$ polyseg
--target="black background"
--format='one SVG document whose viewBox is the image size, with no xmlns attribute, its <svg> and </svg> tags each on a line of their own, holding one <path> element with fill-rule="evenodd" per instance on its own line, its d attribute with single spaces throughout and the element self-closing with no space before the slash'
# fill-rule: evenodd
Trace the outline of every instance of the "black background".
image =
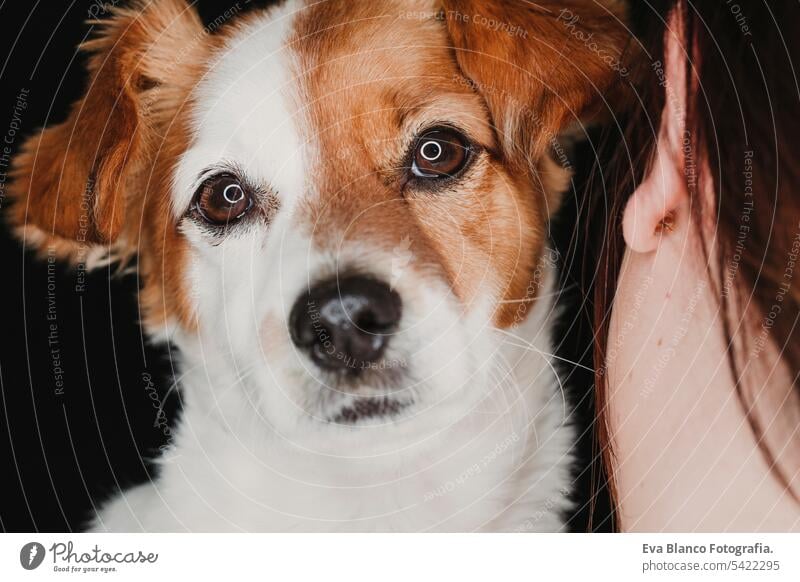
<svg viewBox="0 0 800 582">
<path fill-rule="evenodd" d="M 166 440 L 164 426 L 157 426 L 152 390 L 156 390 L 170 420 L 179 415 L 179 391 L 169 391 L 175 373 L 169 348 L 149 345 L 138 324 L 135 274 L 119 275 L 114 265 L 89 274 L 82 289 L 77 288 L 76 274 L 33 257 L 11 236 L 4 222 L 0 227 L 0 397 L 0 528 L 4 531 L 78 531 L 85 523 L 95 502 L 128 485 L 145 480 L 151 468 L 147 461 Z M 93 29 L 86 21 L 91 10 L 97 10 L 97 0 L 11 2 L 0 2 L 0 140 L 9 135 L 15 151 L 37 128 L 62 121 L 71 102 L 80 96 L 85 81 L 84 56 L 75 49 Z M 608 503 L 603 487 L 590 504 L 590 492 L 595 490 L 589 465 L 591 459 L 592 375 L 586 369 L 564 365 L 583 438 L 579 444 L 580 461 L 577 474 L 577 510 L 571 518 L 571 530 L 609 530 Z M 574 287 L 581 257 L 567 248 L 576 223 L 578 196 L 573 192 L 553 232 L 565 265 L 562 330 L 558 330 L 560 356 L 590 366 L 591 338 L 584 308 Z M 231 2 L 205 0 L 196 3 L 205 21 L 212 21 L 231 7 Z M 12 118 L 18 93 L 28 91 L 18 134 L 10 136 Z M 578 168 L 590 165 L 591 144 L 584 144 L 575 153 Z M 57 393 L 54 365 L 60 364 L 64 393 Z M 266 3 L 240 1 L 242 13 Z M 0 200 L 4 213 L 9 200 Z"/>
</svg>

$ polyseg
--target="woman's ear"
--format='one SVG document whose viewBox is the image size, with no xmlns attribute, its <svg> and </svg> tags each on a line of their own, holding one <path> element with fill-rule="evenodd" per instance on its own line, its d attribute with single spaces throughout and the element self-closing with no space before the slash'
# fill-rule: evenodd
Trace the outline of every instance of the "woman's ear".
<svg viewBox="0 0 800 582">
<path fill-rule="evenodd" d="M 656 250 L 663 237 L 669 236 L 672 231 L 681 230 L 690 222 L 690 201 L 689 183 L 694 182 L 693 189 L 697 188 L 697 168 L 702 162 L 687 131 L 685 131 L 686 123 L 685 93 L 686 81 L 685 53 L 681 46 L 680 35 L 665 38 L 665 85 L 672 89 L 667 93 L 661 118 L 654 159 L 645 176 L 627 203 L 623 216 L 623 236 L 628 247 L 635 252 L 646 253 Z M 672 35 L 682 26 L 679 18 L 673 16 L 669 29 Z M 700 81 L 694 77 L 693 84 Z"/>
<path fill-rule="evenodd" d="M 670 132 L 662 131 L 657 148 L 654 163 L 627 203 L 623 216 L 623 235 L 627 246 L 635 252 L 646 253 L 656 250 L 661 239 L 684 225 L 689 219 L 689 194 L 686 181 L 679 163 L 679 150 L 666 135 Z M 664 116 L 663 123 L 671 118 Z"/>
<path fill-rule="evenodd" d="M 103 245 L 117 242 L 125 223 L 128 192 L 131 178 L 142 165 L 156 141 L 157 129 L 166 116 L 174 115 L 187 90 L 178 86 L 194 63 L 194 55 L 204 39 L 201 21 L 195 11 L 183 0 L 139 0 L 126 9 L 113 8 L 109 19 L 94 24 L 100 27 L 99 35 L 81 47 L 91 53 L 88 66 L 90 77 L 85 95 L 72 106 L 68 118 L 62 123 L 43 129 L 40 134 L 28 139 L 16 159 L 10 192 L 15 202 L 8 218 L 28 243 L 37 246 L 53 245 L 61 255 L 73 255 L 79 245 Z"/>
</svg>

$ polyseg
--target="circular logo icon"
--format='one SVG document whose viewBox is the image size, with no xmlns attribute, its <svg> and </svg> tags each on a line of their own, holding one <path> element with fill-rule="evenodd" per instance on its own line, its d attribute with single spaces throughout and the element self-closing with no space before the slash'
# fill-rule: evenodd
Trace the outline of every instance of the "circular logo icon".
<svg viewBox="0 0 800 582">
<path fill-rule="evenodd" d="M 20 552 L 20 562 L 23 568 L 27 570 L 33 570 L 40 566 L 44 559 L 46 551 L 42 544 L 35 542 L 30 542 L 23 546 Z"/>
</svg>

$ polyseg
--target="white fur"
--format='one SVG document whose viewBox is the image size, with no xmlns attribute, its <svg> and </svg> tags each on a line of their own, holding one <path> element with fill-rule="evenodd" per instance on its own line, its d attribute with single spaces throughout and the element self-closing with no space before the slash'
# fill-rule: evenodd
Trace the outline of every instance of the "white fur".
<svg viewBox="0 0 800 582">
<path fill-rule="evenodd" d="M 122 492 L 100 511 L 93 529 L 104 531 L 560 531 L 569 502 L 564 493 L 569 489 L 574 429 L 565 423 L 566 405 L 548 354 L 553 349 L 546 333 L 552 304 L 543 299 L 515 334 L 533 341 L 528 348 L 518 341 L 507 342 L 497 333 L 487 334 L 487 356 L 474 364 L 478 378 L 459 387 L 458 395 L 487 391 L 461 416 L 453 416 L 453 407 L 442 401 L 416 414 L 430 418 L 404 418 L 378 426 L 340 427 L 294 416 L 296 429 L 283 432 L 259 404 L 259 391 L 285 394 L 287 384 L 264 375 L 256 388 L 239 381 L 215 359 L 186 357 L 187 372 L 183 379 L 185 408 L 171 450 L 159 460 L 160 473 L 156 481 Z M 505 382 L 495 381 L 508 372 Z M 193 354 L 204 353 L 197 345 Z"/>
<path fill-rule="evenodd" d="M 183 409 L 171 448 L 160 459 L 157 480 L 119 493 L 98 512 L 92 527 L 98 531 L 558 531 L 563 525 L 575 433 L 566 421 L 568 410 L 551 360 L 552 276 L 523 324 L 511 330 L 517 340 L 491 326 L 490 300 L 464 314 L 445 283 L 408 269 L 400 276 L 392 271 L 392 255 L 366 246 L 351 246 L 330 257 L 314 249 L 294 210 L 310 189 L 304 180 L 310 149 L 300 138 L 297 96 L 292 91 L 291 57 L 282 49 L 294 4 L 290 2 L 244 28 L 231 40 L 196 91 L 199 105 L 193 145 L 180 161 L 175 174 L 173 208 L 179 218 L 189 205 L 199 171 L 222 161 L 238 164 L 251 178 L 273 188 L 282 207 L 269 226 L 253 227 L 212 245 L 191 221 L 181 223 L 193 248 L 189 274 L 199 331 L 195 334 L 176 331 L 171 338 L 181 352 Z M 386 359 L 408 362 L 409 377 L 394 395 L 410 405 L 395 417 L 344 426 L 326 420 L 349 398 L 326 384 L 310 360 L 294 348 L 285 325 L 293 303 L 312 281 L 334 274 L 337 266 L 358 264 L 393 285 L 404 301 L 401 331 L 392 339 Z"/>
</svg>

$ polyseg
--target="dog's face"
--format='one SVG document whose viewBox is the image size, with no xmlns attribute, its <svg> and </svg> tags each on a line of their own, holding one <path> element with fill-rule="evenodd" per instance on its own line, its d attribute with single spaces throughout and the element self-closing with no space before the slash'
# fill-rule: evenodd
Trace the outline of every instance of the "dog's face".
<svg viewBox="0 0 800 582">
<path fill-rule="evenodd" d="M 222 403 L 231 390 L 241 392 L 269 423 L 283 431 L 306 430 L 311 422 L 340 432 L 336 425 L 439 426 L 446 419 L 461 418 L 502 384 L 503 363 L 497 354 L 502 331 L 524 322 L 542 289 L 548 222 L 569 177 L 548 155 L 555 136 L 589 108 L 616 76 L 600 55 L 569 27 L 561 6 L 508 7 L 505 2 L 287 2 L 268 12 L 247 15 L 209 35 L 182 0 L 157 0 L 142 8 L 117 12 L 93 46 L 93 84 L 68 121 L 29 141 L 18 165 L 14 216 L 28 241 L 81 261 L 88 245 L 110 244 L 118 254 L 137 253 L 143 280 L 141 302 L 149 329 L 172 338 L 189 351 L 190 364 L 202 366 Z M 623 36 L 613 14 L 589 2 L 572 10 L 606 54 L 619 54 Z"/>
</svg>

